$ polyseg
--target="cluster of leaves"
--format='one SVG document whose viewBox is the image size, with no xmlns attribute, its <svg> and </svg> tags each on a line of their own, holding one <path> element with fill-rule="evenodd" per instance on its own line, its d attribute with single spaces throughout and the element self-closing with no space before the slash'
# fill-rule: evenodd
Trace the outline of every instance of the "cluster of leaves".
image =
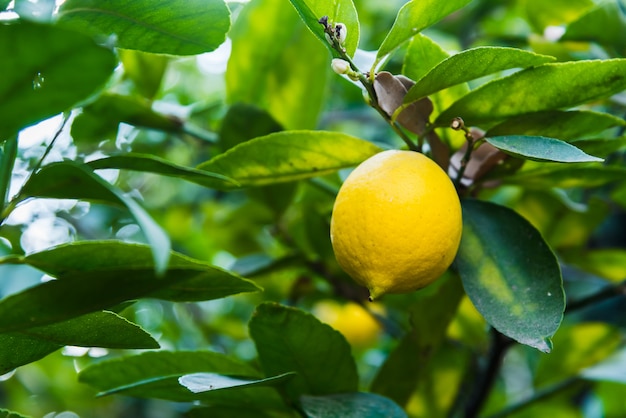
<svg viewBox="0 0 626 418">
<path fill-rule="evenodd" d="M 587 382 L 624 381 L 615 371 L 625 368 L 614 316 L 591 328 L 598 311 L 581 309 L 619 292 L 625 275 L 624 250 L 589 249 L 589 242 L 612 207 L 626 208 L 626 173 L 619 154 L 626 145 L 623 99 L 611 97 L 626 90 L 625 8 L 623 2 L 558 2 L 560 14 L 538 1 L 517 2 L 527 9 L 529 33 L 558 27 L 566 29 L 557 43 L 527 36 L 533 50 L 485 45 L 468 48 L 472 22 L 486 20 L 479 38 L 503 45 L 506 33 L 488 32 L 493 1 L 410 1 L 401 6 L 382 39 L 367 33 L 365 5 L 351 0 L 290 0 L 254 0 L 242 6 L 218 0 L 171 1 L 67 0 L 56 10 L 54 1 L 15 1 L 12 12 L 20 17 L 0 22 L 0 54 L 7 63 L 0 86 L 0 234 L 5 253 L 0 262 L 4 266 L 28 266 L 53 278 L 0 298 L 0 375 L 39 360 L 65 346 L 155 350 L 164 344 L 132 320 L 141 301 L 202 302 L 238 296 L 255 307 L 246 329 L 257 350 L 244 360 L 200 345 L 192 350 L 156 351 L 117 357 L 91 364 L 80 372 L 79 380 L 105 393 L 200 404 L 189 411 L 189 416 L 383 416 L 476 414 L 503 408 L 509 401 L 492 387 L 501 359 L 508 351 L 531 357 L 524 345 L 549 353 L 555 344 L 552 360 L 531 360 L 538 395 L 508 408 L 506 414 L 558 390 L 588 388 Z M 464 234 L 453 270 L 429 289 L 404 297 L 390 296 L 385 331 L 400 339 L 382 350 L 386 357 L 366 391 L 366 378 L 343 336 L 304 310 L 269 301 L 276 300 L 304 308 L 322 294 L 363 302 L 367 294 L 349 281 L 334 262 L 327 233 L 330 213 L 342 170 L 352 167 L 385 148 L 403 146 L 428 154 L 450 173 L 462 196 Z M 111 206 L 139 226 L 145 244 L 132 244 L 103 235 L 26 254 L 20 246 L 20 233 L 5 221 L 32 199 L 72 199 Z M 247 221 L 206 239 L 188 223 L 193 214 L 186 206 L 178 217 L 158 206 L 151 212 L 101 175 L 112 168 L 128 176 L 127 188 L 141 173 L 195 186 L 197 195 L 217 206 L 193 206 L 217 226 L 218 210 L 228 206 L 231 217 Z M 226 100 L 220 91 L 215 103 L 202 97 L 208 77 L 197 74 L 186 92 L 167 87 L 167 72 L 190 63 L 179 57 L 211 53 L 226 42 L 233 46 L 225 75 Z M 347 97 L 362 90 L 374 111 L 357 109 L 378 132 L 364 139 L 348 133 L 345 122 L 326 121 L 327 130 L 316 130 L 330 83 Z M 19 135 L 26 127 L 64 112 L 64 121 L 41 156 L 29 166 L 29 175 L 16 192 L 9 192 L 20 159 Z M 422 31 L 443 20 L 439 25 L 465 42 L 453 56 Z M 51 162 L 47 160 L 57 141 L 68 130 L 79 153 L 75 158 Z M 346 61 L 352 81 L 330 81 L 330 58 Z M 144 134 L 127 146 L 119 143 L 121 122 Z M 170 94 L 185 111 L 184 117 L 159 110 Z M 567 359 L 558 339 L 566 351 L 568 339 L 587 343 Z M 583 287 L 576 279 L 582 270 L 595 274 L 593 283 Z M 214 265 L 224 251 L 235 260 L 227 269 Z M 331 36 L 338 22 L 347 28 L 345 43 Z M 605 59 L 579 60 L 581 44 L 589 48 L 583 58 L 593 57 L 595 46 Z M 513 22 L 520 12 L 512 7 L 498 10 Z M 487 352 L 485 321 L 492 329 L 491 351 Z M 569 322 L 562 327 L 567 293 Z M 369 43 L 377 50 L 372 54 L 358 48 Z M 562 267 L 576 272 L 562 277 Z M 209 248 L 215 257 L 199 255 Z"/>
</svg>

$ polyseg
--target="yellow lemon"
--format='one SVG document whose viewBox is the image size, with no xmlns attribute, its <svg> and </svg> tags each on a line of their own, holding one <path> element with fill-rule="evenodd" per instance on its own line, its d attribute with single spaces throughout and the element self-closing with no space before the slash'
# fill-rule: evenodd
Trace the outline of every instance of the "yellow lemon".
<svg viewBox="0 0 626 418">
<path fill-rule="evenodd" d="M 342 304 L 330 299 L 317 302 L 312 311 L 321 321 L 326 323 L 343 334 L 352 347 L 363 348 L 371 345 L 377 340 L 382 328 L 373 316 L 364 308 L 358 304 L 353 302 Z"/>
<path fill-rule="evenodd" d="M 369 289 L 371 301 L 386 293 L 405 293 L 419 289 L 431 283 L 444 273 L 455 257 L 460 241 L 462 229 L 462 215 L 458 195 L 448 175 L 432 160 L 420 153 L 410 151 L 388 150 L 375 155 L 362 163 L 350 174 L 342 186 L 335 201 L 331 222 L 331 240 L 336 258 L 341 267 L 356 281 Z"/>
</svg>

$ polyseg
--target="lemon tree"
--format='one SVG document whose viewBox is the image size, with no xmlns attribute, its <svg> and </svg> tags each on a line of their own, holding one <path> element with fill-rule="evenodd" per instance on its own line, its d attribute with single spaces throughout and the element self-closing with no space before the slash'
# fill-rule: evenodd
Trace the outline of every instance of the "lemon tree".
<svg viewBox="0 0 626 418">
<path fill-rule="evenodd" d="M 626 370 L 624 347 L 626 160 L 626 5 L 623 0 L 589 1 L 392 0 L 384 3 L 359 0 L 167 0 L 0 1 L 0 393 L 0 416 L 275 417 L 622 417 Z"/>
</svg>

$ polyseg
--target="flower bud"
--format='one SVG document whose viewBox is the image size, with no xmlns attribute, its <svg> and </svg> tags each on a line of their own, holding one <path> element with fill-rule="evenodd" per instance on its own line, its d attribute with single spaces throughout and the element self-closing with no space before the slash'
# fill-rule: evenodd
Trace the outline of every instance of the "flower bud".
<svg viewBox="0 0 626 418">
<path fill-rule="evenodd" d="M 338 58 L 334 58 L 331 63 L 331 66 L 334 72 L 340 75 L 348 74 L 347 73 L 351 71 L 350 65 L 348 62 L 342 59 Z"/>
<path fill-rule="evenodd" d="M 337 40 L 338 40 L 339 44 L 343 46 L 347 38 L 347 28 L 345 24 L 341 23 L 337 23 L 334 28 L 334 35 Z"/>
</svg>

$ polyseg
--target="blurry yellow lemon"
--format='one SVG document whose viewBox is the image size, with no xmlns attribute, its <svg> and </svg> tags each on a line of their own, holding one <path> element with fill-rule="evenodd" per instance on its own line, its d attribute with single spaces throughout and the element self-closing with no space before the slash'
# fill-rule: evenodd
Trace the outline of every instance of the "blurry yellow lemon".
<svg viewBox="0 0 626 418">
<path fill-rule="evenodd" d="M 410 151 L 388 150 L 375 155 L 362 163 L 350 174 L 342 186 L 335 201 L 331 222 L 331 240 L 336 258 L 341 267 L 357 282 L 368 287 L 372 301 L 386 293 L 405 293 L 419 289 L 429 284 L 443 274 L 453 261 L 459 246 L 462 229 L 462 219 L 460 202 L 456 191 L 449 177 L 437 164 L 423 154 Z"/>
<path fill-rule="evenodd" d="M 313 308 L 313 312 L 321 321 L 326 323 L 343 334 L 352 347 L 359 348 L 366 347 L 374 343 L 377 339 L 382 328 L 381 326 L 369 312 L 357 303 L 351 302 L 341 304 L 333 300 L 324 300 L 317 303 Z"/>
</svg>

